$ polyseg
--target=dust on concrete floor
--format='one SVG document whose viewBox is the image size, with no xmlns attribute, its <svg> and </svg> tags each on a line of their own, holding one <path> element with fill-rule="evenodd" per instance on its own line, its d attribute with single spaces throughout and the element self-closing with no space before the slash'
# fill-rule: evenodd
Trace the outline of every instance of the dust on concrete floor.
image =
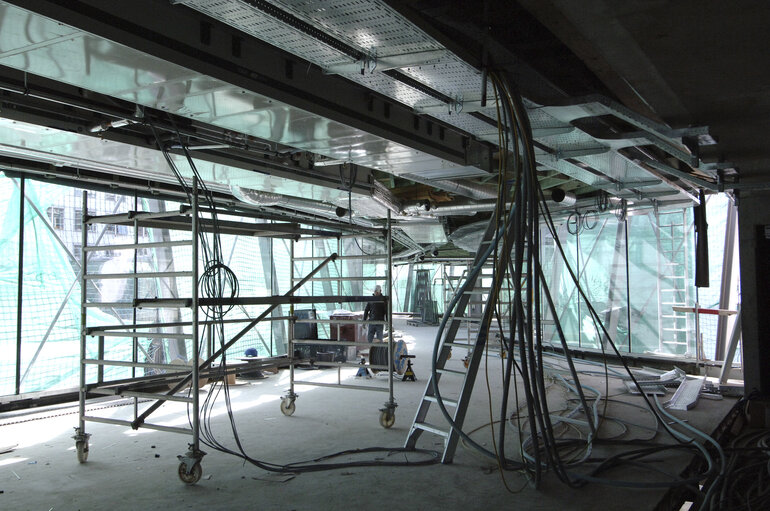
<svg viewBox="0 0 770 511">
<path fill-rule="evenodd" d="M 203 447 L 208 453 L 203 460 L 203 479 L 193 487 L 182 484 L 177 477 L 177 455 L 186 452 L 188 437 L 145 429 L 135 431 L 124 427 L 93 423 L 86 424 L 91 437 L 88 463 L 77 463 L 71 429 L 77 425 L 77 407 L 48 411 L 49 418 L 37 419 L 40 414 L 0 416 L 0 445 L 19 444 L 14 451 L 0 455 L 0 510 L 182 509 L 216 509 L 315 510 L 404 506 L 413 509 L 484 509 L 523 506 L 527 509 L 629 509 L 629 489 L 593 485 L 575 491 L 548 476 L 537 491 L 531 488 L 522 474 L 506 472 L 507 485 L 519 493 L 508 494 L 492 461 L 460 445 L 451 466 L 350 468 L 301 474 L 290 479 L 278 478 L 236 457 Z M 403 320 L 396 320 L 396 329 L 416 357 L 414 361 L 418 382 L 395 382 L 396 424 L 390 429 L 381 428 L 377 419 L 387 393 L 299 386 L 295 415 L 285 418 L 279 410 L 280 398 L 288 388 L 288 370 L 261 380 L 240 381 L 231 388 L 232 405 L 240 438 L 250 456 L 275 463 L 297 462 L 348 449 L 376 446 L 402 447 L 429 375 L 430 358 L 436 327 L 408 327 Z M 466 422 L 466 431 L 481 427 L 473 438 L 490 448 L 488 395 L 485 374 L 489 375 L 493 403 L 500 402 L 500 358 L 491 352 L 486 373 L 482 364 Z M 710 432 L 729 407 L 731 403 L 708 402 L 687 413 L 690 421 Z M 152 422 L 185 427 L 188 420 L 182 403 L 168 403 L 150 417 Z M 235 448 L 221 395 L 211 421 L 218 440 Z M 634 509 L 653 508 L 663 492 L 637 489 L 632 492 Z M 130 419 L 131 406 L 109 406 L 104 402 L 92 403 L 95 415 Z M 299 371 L 296 377 L 336 382 L 337 370 Z M 342 377 L 359 384 L 386 385 L 383 375 L 367 382 L 354 378 L 355 369 L 344 369 Z M 418 447 L 441 450 L 441 438 L 424 433 Z M 456 352 L 449 364 L 461 368 L 463 354 Z M 622 383 L 611 382 L 610 394 L 622 392 Z M 376 455 L 388 459 L 405 458 L 404 453 Z M 446 380 L 448 397 L 453 397 L 450 380 Z M 564 399 L 555 388 L 553 400 Z M 210 390 L 209 385 L 200 393 L 203 399 Z M 513 453 L 513 440 L 507 451 Z M 685 457 L 676 461 L 683 466 Z"/>
</svg>

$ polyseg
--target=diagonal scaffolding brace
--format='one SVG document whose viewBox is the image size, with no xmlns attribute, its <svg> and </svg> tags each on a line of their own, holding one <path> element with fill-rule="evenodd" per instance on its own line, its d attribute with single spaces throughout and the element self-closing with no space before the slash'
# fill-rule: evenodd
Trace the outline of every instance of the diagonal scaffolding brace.
<svg viewBox="0 0 770 511">
<path fill-rule="evenodd" d="M 237 334 L 233 338 L 220 348 L 207 359 L 199 365 L 199 370 L 206 370 L 211 364 L 216 359 L 251 330 L 256 325 L 271 314 L 274 309 L 283 303 L 276 303 L 269 306 L 256 318 L 249 323 Z M 333 253 L 324 260 L 305 277 L 283 295 L 284 299 L 290 297 L 318 272 L 329 263 L 336 260 L 338 253 Z M 160 399 L 149 407 L 130 424 L 133 429 L 138 429 L 146 419 L 150 415 L 163 404 L 166 400 Z M 193 375 L 187 375 L 166 393 L 170 396 L 174 394 L 184 387 L 191 379 Z"/>
</svg>

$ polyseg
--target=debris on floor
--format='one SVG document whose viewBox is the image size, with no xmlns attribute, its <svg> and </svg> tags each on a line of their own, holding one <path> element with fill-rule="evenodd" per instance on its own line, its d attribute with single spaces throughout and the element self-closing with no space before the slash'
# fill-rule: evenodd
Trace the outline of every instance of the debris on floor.
<svg viewBox="0 0 770 511">
<path fill-rule="evenodd" d="M 297 474 L 283 473 L 269 473 L 259 476 L 253 476 L 252 479 L 265 481 L 272 482 L 279 482 L 283 483 L 295 478 Z"/>
</svg>

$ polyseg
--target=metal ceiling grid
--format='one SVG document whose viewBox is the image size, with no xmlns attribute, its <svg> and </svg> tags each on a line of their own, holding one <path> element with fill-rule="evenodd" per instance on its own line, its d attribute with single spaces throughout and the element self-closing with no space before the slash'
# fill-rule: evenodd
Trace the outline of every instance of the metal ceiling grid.
<svg viewBox="0 0 770 511">
<path fill-rule="evenodd" d="M 185 5 L 268 43 L 300 57 L 321 67 L 328 67 L 332 65 L 351 61 L 351 57 L 300 31 L 239 0 L 181 0 L 177 2 Z"/>
<path fill-rule="evenodd" d="M 379 0 L 357 0 L 344 2 L 288 1 L 273 2 L 302 20 L 315 26 L 319 25 L 339 39 L 365 54 L 375 53 L 379 56 L 403 55 L 445 49 Z M 266 14 L 242 0 L 182 0 L 178 2 L 324 68 L 354 60 L 350 56 L 328 46 L 318 39 Z M 475 100 L 480 96 L 481 78 L 475 69 L 452 55 L 447 55 L 434 64 L 401 68 L 401 72 L 450 97 L 457 99 L 467 96 Z M 377 71 L 375 67 L 364 72 L 347 73 L 343 76 L 389 98 L 414 108 L 442 104 L 436 98 Z M 475 131 L 466 129 L 472 121 L 463 121 L 464 114 L 442 120 L 478 137 L 487 134 L 488 130 Z"/>
<path fill-rule="evenodd" d="M 36 125 L 11 120 L 0 117 L 0 155 L 24 158 L 29 160 L 90 170 L 95 170 L 122 176 L 172 183 L 177 182 L 160 151 Z M 269 192 L 343 205 L 348 201 L 348 191 L 255 172 L 248 169 L 234 167 L 194 158 L 195 165 L 199 173 L 207 183 L 227 192 L 232 185 L 257 189 Z M 183 176 L 192 179 L 192 172 L 186 157 L 170 154 Z M 353 199 L 372 200 L 368 195 L 353 192 Z"/>
<path fill-rule="evenodd" d="M 348 79 L 408 106 L 416 108 L 422 105 L 435 105 L 439 101 L 431 96 L 405 84 L 395 80 L 384 74 L 376 72 L 372 73 L 368 72 L 362 75 L 358 73 L 344 76 Z"/>
<path fill-rule="evenodd" d="M 588 150 L 604 148 L 604 150 L 609 151 L 609 147 L 605 146 L 589 135 L 584 132 L 577 130 L 573 130 L 567 133 L 545 136 L 537 138 L 538 142 L 553 149 L 557 152 L 565 155 L 583 150 Z"/>
<path fill-rule="evenodd" d="M 448 55 L 437 62 L 424 65 L 401 68 L 401 72 L 458 101 L 479 100 L 481 96 L 482 86 L 481 73 L 468 64 L 453 55 Z M 494 91 L 491 83 L 487 84 L 487 98 L 494 98 Z"/>
<path fill-rule="evenodd" d="M 454 112 L 450 113 L 447 107 L 447 112 L 442 114 L 436 113 L 430 115 L 441 121 L 478 136 L 494 136 L 496 144 L 498 136 L 498 130 L 496 126 L 470 115 Z"/>
<path fill-rule="evenodd" d="M 378 57 L 416 53 L 444 48 L 441 45 L 420 30 L 383 2 L 379 0 L 337 0 L 333 1 L 321 0 L 271 0 L 272 3 L 309 23 L 320 26 L 327 32 L 367 54 L 377 55 Z"/>
<path fill-rule="evenodd" d="M 530 102 L 525 102 L 528 117 L 532 128 L 546 128 L 569 127 L 573 126 L 569 122 L 565 122 L 556 118 L 549 114 L 540 107 Z M 488 115 L 497 116 L 493 109 L 486 109 L 484 112 Z"/>
</svg>

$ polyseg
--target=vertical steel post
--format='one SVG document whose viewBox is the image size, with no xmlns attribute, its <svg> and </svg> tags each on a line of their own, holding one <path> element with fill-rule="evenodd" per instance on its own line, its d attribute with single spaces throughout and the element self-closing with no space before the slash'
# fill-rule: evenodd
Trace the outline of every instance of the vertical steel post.
<svg viewBox="0 0 770 511">
<path fill-rule="evenodd" d="M 85 434 L 85 409 L 86 387 L 86 367 L 85 363 L 86 355 L 86 334 L 87 310 L 86 306 L 87 298 L 87 285 L 88 265 L 86 249 L 88 241 L 87 231 L 88 225 L 86 222 L 88 214 L 87 191 L 83 190 L 82 195 L 81 238 L 81 305 L 80 328 L 80 359 L 79 364 L 80 368 L 79 389 L 79 421 L 78 434 L 82 435 Z"/>
<path fill-rule="evenodd" d="M 394 402 L 393 391 L 393 372 L 394 368 L 393 351 L 393 344 L 394 340 L 393 335 L 392 310 L 392 240 L 391 217 L 391 211 L 388 209 L 387 222 L 386 244 L 387 248 L 387 266 L 386 270 L 387 280 L 386 284 L 387 288 L 387 315 L 388 337 L 388 381 L 389 403 L 391 406 Z"/>
<path fill-rule="evenodd" d="M 627 316 L 627 327 L 628 349 L 629 353 L 632 353 L 632 336 L 631 313 L 631 304 L 630 281 L 630 270 L 628 246 L 629 242 L 628 229 L 629 224 L 627 218 L 625 218 L 625 256 L 626 276 L 627 304 L 626 302 Z"/>
<path fill-rule="evenodd" d="M 732 277 L 736 234 L 737 232 L 737 207 L 730 201 L 727 206 L 727 214 L 724 247 L 719 303 L 718 308 L 723 309 L 730 309 L 730 304 Z M 717 329 L 716 348 L 713 360 L 726 360 L 725 355 L 729 317 L 720 315 L 718 316 Z"/>
<path fill-rule="evenodd" d="M 21 378 L 21 362 L 22 340 L 22 314 L 23 292 L 23 266 L 24 244 L 24 219 L 25 197 L 25 178 L 21 176 L 20 181 L 19 219 L 18 256 L 17 299 L 17 329 L 15 367 L 15 394 L 20 394 Z"/>
<path fill-rule="evenodd" d="M 288 332 L 287 353 L 289 361 L 290 377 L 290 383 L 289 396 L 292 400 L 294 396 L 294 381 L 295 377 L 294 368 L 294 351 L 293 347 L 294 335 L 294 320 L 290 318 L 288 325 Z M 292 239 L 290 246 L 290 276 L 289 274 L 290 289 L 292 289 L 294 285 L 295 246 L 295 241 Z M 294 316 L 294 304 L 289 304 L 289 316 Z M 312 241 L 311 243 L 311 257 L 312 255 Z"/>
<path fill-rule="evenodd" d="M 98 338 L 98 360 L 105 360 L 105 336 L 101 334 Z M 97 383 L 102 384 L 104 380 L 104 365 L 100 363 L 97 367 Z"/>
<path fill-rule="evenodd" d="M 138 297 L 138 291 L 139 281 L 137 276 L 138 266 L 138 250 L 136 246 L 139 242 L 139 229 L 138 220 L 134 218 L 133 225 L 133 240 L 134 244 L 133 255 L 133 298 L 134 304 Z M 138 343 L 139 341 L 137 337 L 132 337 L 131 341 L 132 345 L 132 361 L 134 364 L 138 363 Z M 135 421 L 138 415 L 138 397 L 133 397 L 133 416 Z M 137 325 L 137 310 L 135 306 L 132 309 L 132 324 Z M 135 192 L 134 197 L 134 211 L 138 211 L 138 196 Z M 136 378 L 136 365 L 131 367 L 132 378 Z M 136 332 L 135 327 L 132 332 Z"/>
<path fill-rule="evenodd" d="M 337 270 L 337 296 L 342 296 L 342 282 L 341 282 L 344 265 L 344 259 L 339 259 L 339 265 L 337 265 L 337 261 L 333 261 Z M 343 255 L 342 250 L 342 242 L 340 236 L 337 239 L 337 254 L 341 256 Z M 341 340 L 342 334 L 341 335 L 342 324 L 336 324 L 337 341 Z M 337 370 L 338 384 L 341 384 L 341 366 L 337 366 Z M 362 271 L 363 276 L 363 259 L 361 263 Z M 329 327 L 331 332 L 332 325 L 330 322 Z M 357 325 L 353 324 L 353 328 L 357 328 Z M 355 334 L 351 340 L 355 341 Z M 351 295 L 352 293 L 352 280 L 351 282 Z M 344 350 L 348 350 L 345 346 Z"/>
<path fill-rule="evenodd" d="M 199 295 L 198 289 L 199 269 L 198 253 L 199 249 L 199 197 L 198 188 L 199 184 L 197 178 L 193 178 L 193 188 L 191 229 L 192 239 L 192 332 L 193 355 L 191 388 L 193 403 L 192 434 L 193 438 L 192 451 L 197 454 L 199 448 L 199 424 L 200 420 L 199 409 Z"/>
</svg>

